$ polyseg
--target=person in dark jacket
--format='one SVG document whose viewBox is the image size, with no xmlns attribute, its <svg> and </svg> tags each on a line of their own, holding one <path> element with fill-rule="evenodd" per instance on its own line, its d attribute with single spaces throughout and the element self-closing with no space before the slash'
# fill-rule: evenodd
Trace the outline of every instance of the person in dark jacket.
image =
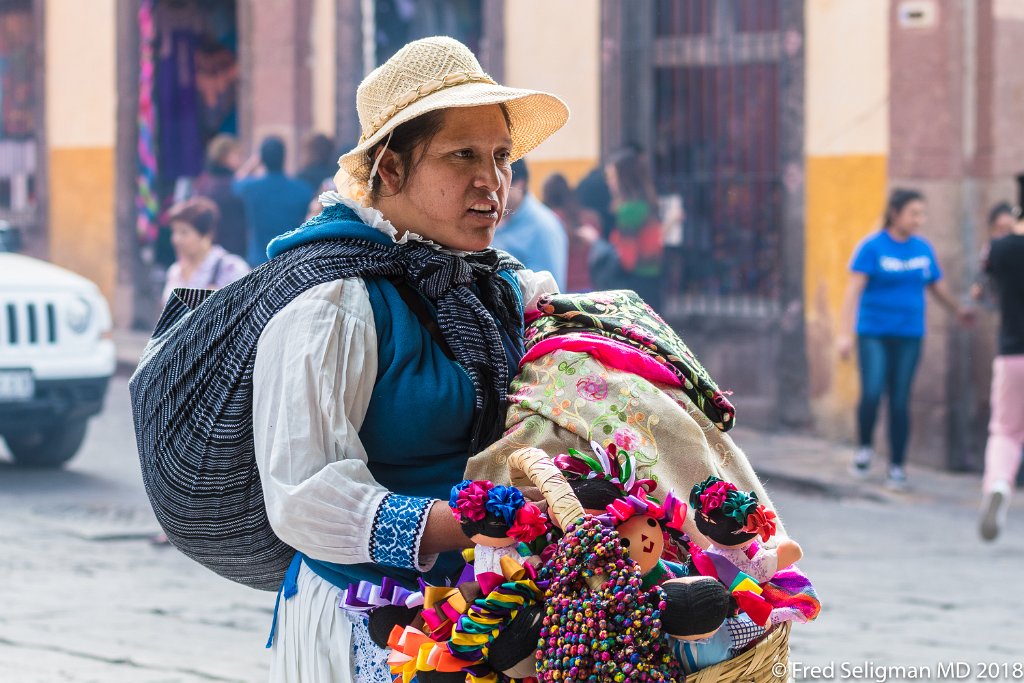
<svg viewBox="0 0 1024 683">
<path fill-rule="evenodd" d="M 286 150 L 284 141 L 278 136 L 268 136 L 260 146 L 260 161 L 265 170 L 264 175 L 236 180 L 233 186 L 244 202 L 248 221 L 248 243 L 247 260 L 253 267 L 268 261 L 266 247 L 273 238 L 296 227 L 304 222 L 312 190 L 305 182 L 285 175 L 284 168 Z"/>
<path fill-rule="evenodd" d="M 213 138 L 207 146 L 205 169 L 196 180 L 193 188 L 195 195 L 209 198 L 216 204 L 219 216 L 219 228 L 217 234 L 217 241 L 227 252 L 244 256 L 247 252 L 246 221 L 244 201 L 231 189 L 235 174 L 242 162 L 242 154 L 241 147 L 236 138 L 228 134 L 219 134 Z"/>
</svg>

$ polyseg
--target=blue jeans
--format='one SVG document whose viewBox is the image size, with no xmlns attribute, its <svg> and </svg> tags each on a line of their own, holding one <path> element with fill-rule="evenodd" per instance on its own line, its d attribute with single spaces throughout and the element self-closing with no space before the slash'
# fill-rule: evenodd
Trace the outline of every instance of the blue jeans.
<svg viewBox="0 0 1024 683">
<path fill-rule="evenodd" d="M 892 465 L 903 466 L 910 427 L 909 403 L 912 383 L 920 355 L 922 341 L 920 337 L 874 336 L 858 336 L 858 356 L 862 391 L 858 411 L 860 446 L 870 446 L 880 404 L 883 393 L 888 390 L 889 420 L 889 433 Z"/>
</svg>

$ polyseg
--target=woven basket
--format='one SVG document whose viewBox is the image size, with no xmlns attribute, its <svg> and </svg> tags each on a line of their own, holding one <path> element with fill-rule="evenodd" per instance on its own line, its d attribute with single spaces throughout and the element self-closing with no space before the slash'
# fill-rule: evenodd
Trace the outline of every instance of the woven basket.
<svg viewBox="0 0 1024 683">
<path fill-rule="evenodd" d="M 703 669 L 686 677 L 686 683 L 742 682 L 761 683 L 772 683 L 789 680 L 788 672 L 790 623 L 784 623 L 775 627 L 753 647 L 736 657 Z M 536 448 L 522 448 L 509 455 L 508 464 L 513 480 L 519 475 L 524 476 L 538 488 L 548 504 L 550 513 L 557 525 L 563 529 L 584 515 L 584 511 L 561 471 L 553 463 L 546 453 Z M 592 577 L 600 584 L 600 577 Z"/>
</svg>

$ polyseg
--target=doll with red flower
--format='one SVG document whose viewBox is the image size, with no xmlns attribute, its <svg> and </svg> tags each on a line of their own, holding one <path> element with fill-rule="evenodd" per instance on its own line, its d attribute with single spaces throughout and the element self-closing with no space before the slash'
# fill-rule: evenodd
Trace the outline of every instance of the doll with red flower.
<svg viewBox="0 0 1024 683">
<path fill-rule="evenodd" d="M 465 535 L 476 544 L 473 563 L 476 576 L 485 573 L 501 573 L 500 561 L 504 555 L 520 561 L 522 554 L 518 544 L 531 542 L 543 534 L 549 527 L 549 520 L 537 505 L 525 499 L 521 491 L 513 486 L 496 485 L 486 480 L 465 480 L 451 489 L 449 504 Z"/>
<path fill-rule="evenodd" d="M 776 514 L 758 501 L 756 493 L 739 491 L 735 485 L 710 475 L 706 480 L 692 487 L 689 502 L 695 513 L 695 523 L 699 531 L 707 537 L 711 543 L 705 553 L 724 557 L 759 584 L 767 583 L 779 571 L 792 565 L 802 557 L 802 548 L 790 538 L 780 538 L 774 548 L 759 547 L 752 555 L 747 550 L 757 538 L 763 543 L 777 534 Z"/>
</svg>

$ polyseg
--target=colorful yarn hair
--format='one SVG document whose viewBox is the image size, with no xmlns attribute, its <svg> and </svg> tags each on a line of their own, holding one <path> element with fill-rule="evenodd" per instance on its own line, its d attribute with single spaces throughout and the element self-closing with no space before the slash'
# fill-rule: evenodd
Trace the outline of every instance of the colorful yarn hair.
<svg viewBox="0 0 1024 683">
<path fill-rule="evenodd" d="M 538 506 L 526 500 L 520 491 L 514 486 L 497 485 L 485 480 L 474 481 L 464 480 L 451 489 L 449 504 L 455 517 L 462 525 L 474 528 L 479 527 L 478 533 L 495 537 L 508 536 L 516 541 L 528 543 L 534 540 L 547 530 L 548 520 Z"/>
<path fill-rule="evenodd" d="M 729 526 L 728 532 L 737 536 L 745 535 L 760 536 L 763 542 L 774 536 L 776 529 L 776 514 L 770 509 L 759 503 L 755 491 L 743 492 L 738 490 L 735 485 L 710 475 L 706 480 L 694 486 L 688 500 L 698 514 L 697 523 L 702 532 L 707 534 L 707 524 L 702 522 L 702 518 L 719 524 L 724 523 Z M 722 534 L 717 534 L 718 538 L 712 540 L 722 540 Z"/>
<path fill-rule="evenodd" d="M 626 495 L 635 495 L 642 490 L 649 494 L 656 489 L 657 483 L 652 479 L 638 479 L 635 458 L 628 452 L 619 448 L 613 443 L 609 443 L 607 449 L 592 441 L 590 445 L 596 457 L 590 456 L 574 449 L 569 449 L 568 453 L 559 455 L 554 458 L 554 464 L 568 476 L 585 479 L 602 478 L 616 485 Z"/>
</svg>

